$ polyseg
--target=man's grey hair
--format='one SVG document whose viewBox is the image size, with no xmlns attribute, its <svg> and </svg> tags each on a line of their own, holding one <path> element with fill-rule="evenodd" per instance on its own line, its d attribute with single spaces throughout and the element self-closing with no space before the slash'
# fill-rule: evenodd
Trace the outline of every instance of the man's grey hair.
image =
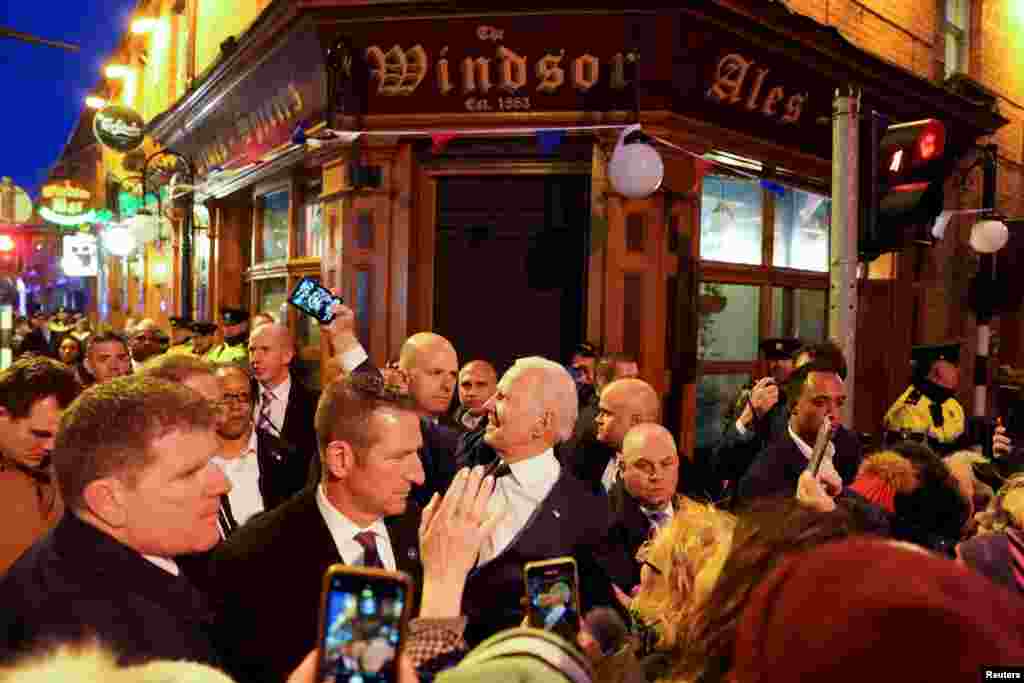
<svg viewBox="0 0 1024 683">
<path fill-rule="evenodd" d="M 578 415 L 578 396 L 575 382 L 565 367 L 558 363 L 539 356 L 534 356 L 517 359 L 513 367 L 518 368 L 522 371 L 533 371 L 540 375 L 535 399 L 539 401 L 542 409 L 551 411 L 554 416 L 553 429 L 557 443 L 567 441 L 572 435 Z"/>
</svg>

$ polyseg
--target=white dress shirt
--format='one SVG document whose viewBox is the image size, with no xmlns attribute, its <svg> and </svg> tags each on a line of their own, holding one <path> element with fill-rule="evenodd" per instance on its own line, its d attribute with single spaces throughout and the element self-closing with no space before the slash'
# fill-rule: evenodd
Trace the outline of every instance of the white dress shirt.
<svg viewBox="0 0 1024 683">
<path fill-rule="evenodd" d="M 674 515 L 674 509 L 671 499 L 662 509 L 649 509 L 641 506 L 641 510 L 652 527 L 664 528 L 670 523 Z M 655 522 L 655 517 L 660 514 L 666 515 L 663 522 L 659 525 Z"/>
<path fill-rule="evenodd" d="M 269 391 L 275 396 L 269 407 L 269 414 L 270 420 L 275 430 L 274 434 L 279 435 L 283 429 L 289 396 L 292 385 L 290 374 L 283 382 Z M 264 394 L 267 389 L 261 384 L 259 388 L 259 398 L 254 408 L 253 423 L 259 427 L 263 408 Z"/>
<path fill-rule="evenodd" d="M 259 487 L 259 466 L 257 456 L 258 439 L 255 428 L 251 430 L 248 443 L 239 456 L 231 459 L 222 458 L 219 454 L 210 460 L 219 466 L 232 485 L 228 498 L 233 516 L 238 525 L 242 525 L 250 518 L 264 509 L 264 503 Z"/>
<path fill-rule="evenodd" d="M 378 556 L 386 570 L 397 571 L 395 558 L 389 535 L 383 519 L 379 519 L 368 527 L 362 529 L 339 511 L 328 499 L 321 484 L 317 488 L 316 501 L 321 514 L 331 534 L 339 554 L 346 565 L 355 566 L 364 566 L 365 560 L 363 547 L 354 537 L 365 530 L 374 531 Z"/>
<path fill-rule="evenodd" d="M 606 492 L 610 492 L 616 482 L 619 478 L 619 453 L 615 453 L 610 459 L 602 475 L 601 482 Z"/>
<path fill-rule="evenodd" d="M 358 345 L 340 355 L 340 360 L 342 367 L 345 371 L 350 373 L 356 368 L 368 359 L 368 355 L 362 345 Z"/>
<path fill-rule="evenodd" d="M 180 576 L 180 569 L 174 560 L 169 558 L 143 554 L 142 556 L 151 563 L 174 576 Z"/>
<path fill-rule="evenodd" d="M 837 482 L 841 487 L 843 483 L 842 479 L 834 467 L 833 458 L 835 452 L 835 448 L 833 442 L 829 441 L 819 470 L 818 479 L 831 479 Z M 788 428 L 789 434 L 797 446 L 800 451 L 809 462 L 813 452 L 813 447 L 804 442 L 793 430 L 791 426 Z"/>
<path fill-rule="evenodd" d="M 500 555 L 526 526 L 538 505 L 546 498 L 555 485 L 560 475 L 561 467 L 551 448 L 543 453 L 509 465 L 511 473 L 498 479 L 488 507 L 488 513 L 494 513 L 504 509 L 504 514 L 489 542 L 483 543 L 478 564 L 482 565 Z"/>
</svg>

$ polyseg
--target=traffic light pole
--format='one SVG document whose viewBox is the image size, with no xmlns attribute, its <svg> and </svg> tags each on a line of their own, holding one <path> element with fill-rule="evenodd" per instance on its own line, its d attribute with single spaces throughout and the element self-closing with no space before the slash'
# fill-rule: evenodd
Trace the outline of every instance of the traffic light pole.
<svg viewBox="0 0 1024 683">
<path fill-rule="evenodd" d="M 832 201 L 830 255 L 829 336 L 837 341 L 844 353 L 848 367 L 846 381 L 847 398 L 842 410 L 842 422 L 849 428 L 853 429 L 855 364 L 856 356 L 857 286 L 859 210 L 858 201 L 859 167 L 859 97 L 841 96 L 838 90 L 833 105 L 833 142 L 831 176 Z"/>
</svg>

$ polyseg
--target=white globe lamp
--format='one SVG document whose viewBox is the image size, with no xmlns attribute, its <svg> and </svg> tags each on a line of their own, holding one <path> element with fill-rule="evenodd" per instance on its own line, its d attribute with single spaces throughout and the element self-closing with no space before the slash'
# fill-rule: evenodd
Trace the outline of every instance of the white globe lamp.
<svg viewBox="0 0 1024 683">
<path fill-rule="evenodd" d="M 640 130 L 640 124 L 635 124 L 624 129 L 620 135 L 609 164 L 609 175 L 613 189 L 625 197 L 634 199 L 645 198 L 657 191 L 663 182 L 664 174 L 664 165 L 661 156 L 653 146 L 644 142 L 625 143 L 625 139 L 632 133 Z"/>
<path fill-rule="evenodd" d="M 106 250 L 116 256 L 123 257 L 128 255 L 135 249 L 135 238 L 131 231 L 125 227 L 118 224 L 107 229 L 103 234 L 103 244 Z"/>
<path fill-rule="evenodd" d="M 983 254 L 995 253 L 1007 244 L 1009 237 L 1008 228 L 1002 221 L 994 220 L 984 220 L 975 224 L 972 228 L 969 240 L 971 247 L 976 251 Z"/>
</svg>

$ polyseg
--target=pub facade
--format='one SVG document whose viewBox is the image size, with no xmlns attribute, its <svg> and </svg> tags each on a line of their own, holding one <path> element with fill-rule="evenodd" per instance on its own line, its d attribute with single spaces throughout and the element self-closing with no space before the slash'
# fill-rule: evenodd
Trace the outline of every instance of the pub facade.
<svg viewBox="0 0 1024 683">
<path fill-rule="evenodd" d="M 862 109 L 878 109 L 893 120 L 944 119 L 952 154 L 967 158 L 978 141 L 1007 122 L 988 103 L 969 100 L 855 47 L 834 31 L 773 2 L 689 2 L 653 9 L 618 8 L 502 11 L 441 3 L 372 4 L 272 1 L 225 55 L 170 108 L 148 122 L 147 131 L 157 145 L 188 157 L 195 164 L 197 199 L 210 219 L 193 252 L 194 316 L 214 319 L 222 305 L 270 311 L 293 327 L 304 359 L 325 380 L 332 371 L 315 325 L 284 303 L 298 279 L 309 274 L 339 291 L 357 312 L 359 336 L 378 365 L 394 357 L 407 335 L 431 329 L 454 340 L 462 362 L 484 357 L 503 370 L 518 356 L 538 354 L 564 361 L 580 340 L 637 355 L 643 377 L 666 396 L 666 417 L 689 454 L 715 443 L 728 397 L 758 370 L 757 341 L 782 334 L 820 342 L 828 333 L 832 103 L 836 92 L 860 92 Z M 882 257 L 865 275 L 861 293 L 857 429 L 872 432 L 907 375 L 892 358 L 909 357 L 912 329 L 893 329 L 881 312 L 907 306 L 896 260 Z M 663 158 L 664 180 L 646 199 L 619 196 L 609 178 L 609 161 L 624 125 L 637 124 Z"/>
</svg>

